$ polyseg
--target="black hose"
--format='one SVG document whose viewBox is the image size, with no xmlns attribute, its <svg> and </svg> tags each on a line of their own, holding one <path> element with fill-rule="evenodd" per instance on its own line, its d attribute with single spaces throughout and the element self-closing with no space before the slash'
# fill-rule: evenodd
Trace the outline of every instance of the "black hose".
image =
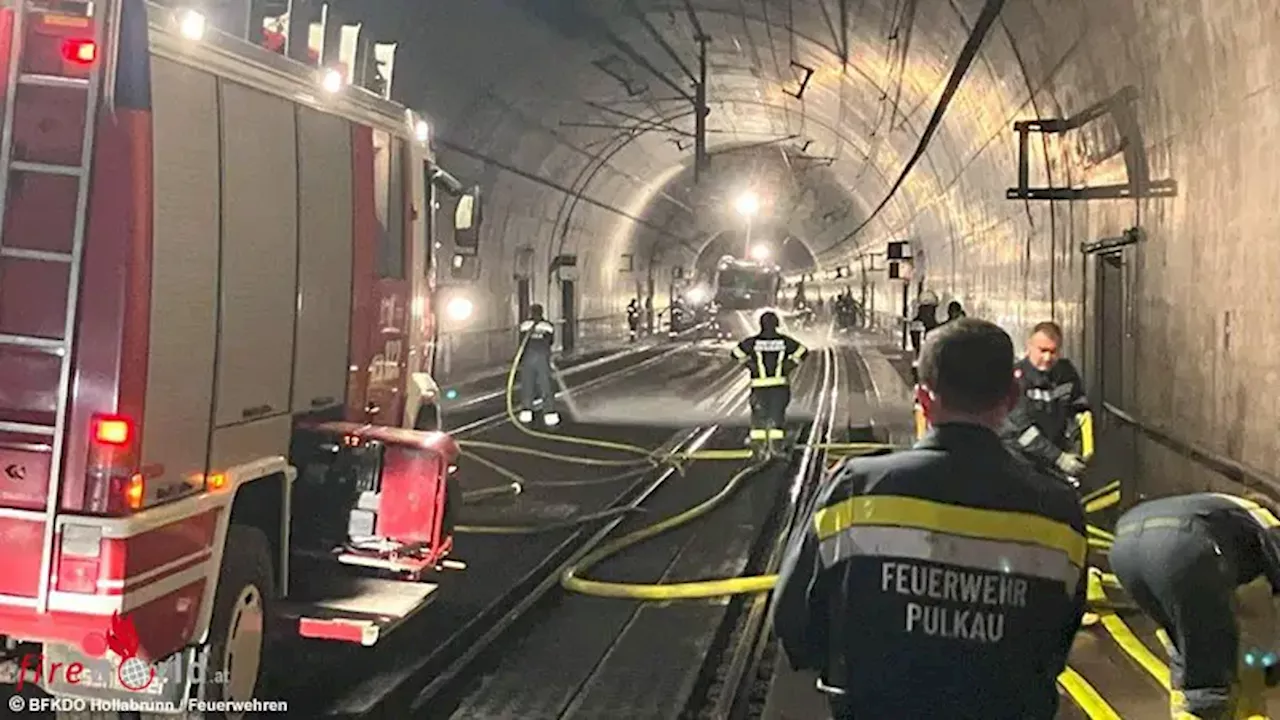
<svg viewBox="0 0 1280 720">
<path fill-rule="evenodd" d="M 870 224 L 875 217 L 885 208 L 904 182 L 910 172 L 925 153 L 947 110 L 952 99 L 977 55 L 990 29 L 994 24 L 1004 5 L 1004 0 L 987 0 L 953 68 L 947 84 L 920 139 L 914 152 L 883 199 L 860 225 L 840 239 L 820 252 L 824 252 L 849 240 Z"/>
</svg>

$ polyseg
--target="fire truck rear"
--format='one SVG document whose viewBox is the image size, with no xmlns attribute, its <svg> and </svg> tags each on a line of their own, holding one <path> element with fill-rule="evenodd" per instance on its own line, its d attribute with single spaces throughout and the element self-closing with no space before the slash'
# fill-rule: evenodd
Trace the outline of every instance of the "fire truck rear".
<svg viewBox="0 0 1280 720">
<path fill-rule="evenodd" d="M 65 697 L 160 701 L 178 709 L 186 698 L 245 700 L 254 696 L 278 633 L 372 644 L 428 602 L 452 544 L 444 506 L 457 446 L 440 429 L 432 369 L 435 329 L 431 221 L 438 184 L 459 198 L 456 230 L 479 233 L 479 200 L 433 163 L 423 121 L 410 111 L 310 68 L 205 27 L 201 18 L 133 0 L 88 3 L 11 0 L 0 11 L 0 93 L 4 98 L 0 171 L 0 516 L 0 635 L 30 682 Z"/>
</svg>

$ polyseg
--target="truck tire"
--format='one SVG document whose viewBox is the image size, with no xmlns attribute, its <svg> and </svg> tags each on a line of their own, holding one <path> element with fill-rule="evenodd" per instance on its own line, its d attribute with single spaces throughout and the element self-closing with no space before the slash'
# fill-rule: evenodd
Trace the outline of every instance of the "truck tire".
<svg viewBox="0 0 1280 720">
<path fill-rule="evenodd" d="M 208 647 L 208 675 L 205 679 L 205 695 L 208 700 L 248 701 L 261 688 L 267 654 L 267 641 L 270 636 L 270 606 L 275 592 L 271 547 L 264 533 L 256 527 L 232 523 L 228 529 L 210 624 Z M 240 718 L 240 713 L 218 716 L 206 714 L 206 718 L 215 717 Z"/>
</svg>

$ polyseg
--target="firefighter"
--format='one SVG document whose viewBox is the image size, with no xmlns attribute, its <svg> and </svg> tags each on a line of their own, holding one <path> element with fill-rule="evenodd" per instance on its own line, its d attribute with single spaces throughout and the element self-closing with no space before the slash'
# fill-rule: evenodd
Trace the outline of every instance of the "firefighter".
<svg viewBox="0 0 1280 720">
<path fill-rule="evenodd" d="M 937 308 L 939 301 L 936 294 L 931 291 L 925 291 L 920 294 L 917 305 L 917 312 L 910 322 L 909 327 L 909 335 L 912 349 L 918 359 L 923 340 L 929 332 L 937 328 L 940 324 L 936 317 Z"/>
<path fill-rule="evenodd" d="M 784 441 L 786 412 L 791 396 L 789 384 L 791 374 L 808 351 L 806 347 L 793 338 L 778 331 L 779 318 L 773 311 L 766 311 L 759 316 L 760 332 L 741 341 L 732 352 L 734 357 L 745 364 L 751 376 L 751 428 L 748 440 L 758 449 L 771 450 L 775 441 Z"/>
<path fill-rule="evenodd" d="M 943 323 L 948 323 L 967 316 L 960 302 L 952 299 L 947 306 L 947 318 Z"/>
<path fill-rule="evenodd" d="M 530 318 L 522 322 L 520 327 L 523 349 L 519 368 L 522 408 L 518 416 L 519 422 L 528 423 L 533 421 L 535 409 L 541 412 L 544 424 L 550 427 L 560 424 L 560 417 L 554 406 L 555 395 L 551 364 L 555 333 L 554 325 L 545 319 L 542 304 L 533 304 L 530 309 Z"/>
<path fill-rule="evenodd" d="M 1063 670 L 1083 613 L 1087 587 L 1085 522 L 1081 505 L 1072 491 L 1010 455 L 995 432 L 1016 401 L 1012 340 L 999 326 L 967 318 L 939 329 L 926 340 L 921 357 L 921 380 L 916 393 L 931 426 L 930 432 L 909 451 L 846 460 L 818 493 L 806 531 L 787 552 L 779 576 L 775 629 L 793 669 L 815 671 L 835 718 L 895 718 L 965 720 L 1052 720 L 1058 708 L 1057 677 Z"/>
<path fill-rule="evenodd" d="M 1262 603 L 1265 617 L 1274 626 L 1272 596 L 1280 592 L 1280 524 L 1271 501 L 1255 496 L 1249 499 L 1225 494 L 1203 493 L 1153 499 L 1131 508 L 1117 521 L 1115 542 L 1109 553 L 1111 569 L 1135 603 L 1160 625 L 1167 635 L 1172 683 L 1171 714 L 1175 720 L 1225 720 L 1252 715 L 1265 716 L 1265 703 L 1239 690 L 1251 671 L 1262 676 L 1260 684 L 1274 685 L 1277 678 L 1274 627 L 1263 633 L 1264 646 L 1256 648 L 1241 642 L 1241 625 L 1236 614 L 1240 599 L 1250 595 L 1238 591 L 1262 580 L 1270 591 Z M 1267 667 L 1257 667 L 1259 660 L 1271 656 Z"/>
<path fill-rule="evenodd" d="M 1075 486 L 1086 468 L 1085 458 L 1073 451 L 1073 424 L 1091 433 L 1092 418 L 1080 376 L 1070 361 L 1059 356 L 1063 336 L 1060 326 L 1052 322 L 1041 322 L 1034 327 L 1027 341 L 1026 354 L 1015 366 L 1015 374 L 1020 384 L 1019 404 L 1010 415 L 1004 433 L 1007 441 L 1033 462 L 1052 473 L 1061 473 Z"/>
<path fill-rule="evenodd" d="M 629 331 L 629 336 L 631 343 L 637 340 L 640 327 L 640 309 L 638 299 L 633 297 L 630 301 L 627 307 L 627 320 Z"/>
<path fill-rule="evenodd" d="M 684 329 L 685 313 L 685 308 L 684 303 L 680 296 L 676 295 L 672 300 L 670 306 L 669 336 L 673 337 Z"/>
</svg>

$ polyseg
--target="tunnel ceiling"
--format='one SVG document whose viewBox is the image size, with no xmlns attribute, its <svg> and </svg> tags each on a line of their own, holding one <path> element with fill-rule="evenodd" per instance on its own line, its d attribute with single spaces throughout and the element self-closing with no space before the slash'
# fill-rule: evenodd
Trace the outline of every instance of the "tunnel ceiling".
<svg viewBox="0 0 1280 720">
<path fill-rule="evenodd" d="M 1048 35 L 1060 3 L 1025 1 L 1006 3 L 923 157 L 883 209 L 852 241 L 853 233 L 886 197 L 916 148 L 984 3 L 974 0 L 476 0 L 406 4 L 393 24 L 401 29 L 401 59 L 411 77 L 396 80 L 395 94 L 432 115 L 444 156 L 465 172 L 511 188 L 505 214 L 535 213 L 552 241 L 548 254 L 589 243 L 621 253 L 655 245 L 688 261 L 725 220 L 709 221 L 708 198 L 718 194 L 692 185 L 694 90 L 699 58 L 697 37 L 708 37 L 708 139 L 713 173 L 739 156 L 757 159 L 770 155 L 794 175 L 788 181 L 811 190 L 807 201 L 792 205 L 782 223 L 827 263 L 850 257 L 857 245 L 928 234 L 959 235 L 1022 211 L 1002 199 L 1017 167 L 1011 121 L 1057 110 L 1053 97 L 1031 100 L 1072 47 L 1072 38 Z M 1033 53 L 1018 44 L 1019 37 L 1034 39 Z M 761 196 L 783 190 L 759 185 Z M 550 180 L 560 191 L 530 180 Z M 1080 105 L 1097 98 L 1071 99 Z"/>
</svg>

